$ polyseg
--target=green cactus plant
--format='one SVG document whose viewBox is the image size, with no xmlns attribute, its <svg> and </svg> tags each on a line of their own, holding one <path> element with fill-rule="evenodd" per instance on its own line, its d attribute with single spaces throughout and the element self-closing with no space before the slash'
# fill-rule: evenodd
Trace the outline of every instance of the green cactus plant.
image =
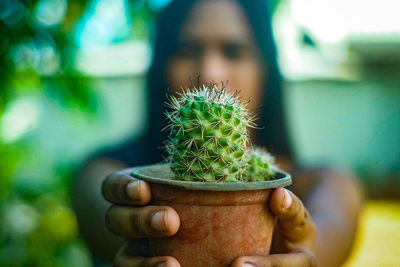
<svg viewBox="0 0 400 267">
<path fill-rule="evenodd" d="M 181 93 L 178 97 L 170 96 L 167 104 L 171 110 L 166 113 L 169 123 L 166 128 L 170 130 L 170 135 L 166 145 L 172 170 L 175 174 L 175 179 L 190 181 L 219 182 L 234 182 L 255 181 L 256 178 L 266 180 L 272 173 L 268 162 L 264 162 L 268 157 L 261 152 L 255 153 L 249 150 L 250 141 L 247 127 L 254 127 L 254 117 L 249 114 L 245 104 L 240 103 L 240 99 L 237 92 L 231 94 L 214 84 L 209 87 L 205 86 Z"/>
<path fill-rule="evenodd" d="M 247 155 L 246 160 L 247 158 L 247 169 L 246 176 L 248 181 L 262 181 L 269 180 L 274 174 L 276 168 L 274 164 L 274 159 L 272 155 L 268 153 L 265 149 L 256 147 L 251 149 L 251 150 Z"/>
</svg>

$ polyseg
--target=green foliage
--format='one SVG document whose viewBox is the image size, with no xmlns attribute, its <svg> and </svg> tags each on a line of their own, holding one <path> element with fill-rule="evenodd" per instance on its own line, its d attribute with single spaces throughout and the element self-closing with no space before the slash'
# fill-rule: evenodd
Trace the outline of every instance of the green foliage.
<svg viewBox="0 0 400 267">
<path fill-rule="evenodd" d="M 65 134 L 69 123 L 65 123 L 65 129 L 55 129 L 52 121 L 42 121 L 54 117 L 43 115 L 51 107 L 62 113 L 72 114 L 75 118 L 95 119 L 97 108 L 97 91 L 90 86 L 94 83 L 91 78 L 75 69 L 76 52 L 80 49 L 76 44 L 77 30 L 78 23 L 91 17 L 86 16 L 88 10 L 96 8 L 97 0 L 0 0 L 0 236 L 0 266 L 72 266 L 83 267 L 92 265 L 88 251 L 79 236 L 76 218 L 71 206 L 72 184 L 79 160 L 68 157 L 69 143 L 55 148 L 51 139 L 47 140 L 42 136 L 53 136 L 56 140 L 58 134 Z M 154 9 L 148 0 L 127 1 L 128 17 L 127 28 L 131 30 L 125 38 L 146 40 L 150 38 L 154 18 L 158 10 Z M 37 114 L 29 114 L 30 109 L 21 109 L 19 103 L 35 106 Z M 114 23 L 107 18 L 109 24 Z"/>
<path fill-rule="evenodd" d="M 79 237 L 76 217 L 71 207 L 69 195 L 72 168 L 68 166 L 64 167 L 45 164 L 51 160 L 38 152 L 36 147 L 31 144 L 32 140 L 28 137 L 11 143 L 1 143 L 0 156 L 1 160 L 0 169 L 0 266 L 91 266 L 87 250 Z"/>
<path fill-rule="evenodd" d="M 54 25 L 42 25 L 37 21 L 36 14 L 38 7 L 42 1 L 34 0 L 36 1 L 5 1 L 3 6 L 5 15 L 0 18 L 0 89 L 0 116 L 7 104 L 14 100 L 18 96 L 19 92 L 27 89 L 26 84 L 26 80 L 34 82 L 35 87 L 27 86 L 31 90 L 43 90 L 39 87 L 43 81 L 47 76 L 69 77 L 73 72 L 71 58 L 69 50 L 72 43 L 72 36 L 75 24 L 77 20 L 83 12 L 87 4 L 88 0 L 69 0 L 67 4 L 65 17 L 61 22 Z M 72 93 L 83 94 L 88 91 L 87 86 L 75 86 L 68 89 Z M 14 74 L 23 76 L 18 80 L 25 82 L 22 86 L 15 86 Z M 70 98 L 65 98 L 65 103 L 73 103 Z M 43 49 L 47 49 L 47 55 L 40 54 Z M 64 83 L 61 78 L 59 84 L 61 87 Z"/>
<path fill-rule="evenodd" d="M 83 13 L 88 0 L 54 1 L 58 3 L 66 3 L 66 14 L 59 24 L 48 26 L 39 24 L 35 16 L 39 4 L 47 1 L 2 1 L 0 5 L 0 209 L 0 266 L 91 266 L 88 251 L 79 236 L 76 219 L 70 203 L 71 185 L 77 162 L 70 158 L 68 164 L 59 162 L 60 156 L 46 154 L 36 138 L 36 133 L 31 129 L 17 138 L 8 140 L 4 134 L 8 128 L 14 128 L 30 118 L 30 114 L 19 114 L 6 122 L 15 104 L 30 98 L 40 99 L 44 101 L 53 101 L 53 105 L 81 114 L 94 113 L 96 106 L 93 89 L 89 86 L 89 78 L 74 70 L 73 61 L 73 35 L 76 21 Z"/>
<path fill-rule="evenodd" d="M 272 175 L 266 153 L 258 153 L 259 150 L 248 151 L 249 137 L 247 127 L 254 126 L 253 117 L 249 115 L 244 104 L 240 103 L 237 93 L 230 94 L 223 89 L 219 89 L 215 84 L 210 87 L 203 86 L 202 88 L 184 92 L 177 98 L 172 96 L 168 104 L 172 111 L 167 113 L 169 124 L 170 136 L 166 148 L 170 155 L 171 167 L 179 180 L 212 182 L 233 182 L 267 180 Z"/>
</svg>

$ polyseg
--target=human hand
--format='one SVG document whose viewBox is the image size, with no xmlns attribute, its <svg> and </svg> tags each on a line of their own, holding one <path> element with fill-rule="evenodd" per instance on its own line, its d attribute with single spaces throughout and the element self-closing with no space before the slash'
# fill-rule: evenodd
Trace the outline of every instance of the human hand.
<svg viewBox="0 0 400 267">
<path fill-rule="evenodd" d="M 151 200 L 151 192 L 149 184 L 131 177 L 129 168 L 109 175 L 103 183 L 103 195 L 109 202 L 113 203 L 106 215 L 106 226 L 114 233 L 120 236 L 130 238 L 129 242 L 119 251 L 114 261 L 114 266 L 158 266 L 164 263 L 164 266 L 180 266 L 176 259 L 168 256 L 158 257 L 143 257 L 144 255 L 149 256 L 149 251 L 143 251 L 143 241 L 139 238 L 171 236 L 178 231 L 180 222 L 178 214 L 171 207 L 163 206 L 144 206 Z M 240 257 L 231 264 L 235 267 L 248 265 L 260 266 L 316 266 L 315 258 L 312 252 L 316 233 L 316 229 L 307 211 L 300 200 L 291 192 L 280 187 L 272 192 L 269 207 L 276 217 L 275 229 L 271 253 L 281 253 L 267 256 L 248 256 Z"/>
<path fill-rule="evenodd" d="M 237 258 L 231 265 L 233 267 L 242 267 L 261 266 L 265 267 L 274 266 L 284 267 L 295 266 L 317 266 L 316 259 L 313 253 L 314 245 L 316 234 L 316 228 L 308 212 L 300 199 L 291 192 L 283 188 L 278 188 L 272 192 L 269 204 L 270 209 L 275 216 L 275 224 L 273 240 L 271 248 L 271 255 L 265 256 L 245 256 Z"/>
<path fill-rule="evenodd" d="M 150 257 L 148 249 L 142 249 L 147 246 L 143 238 L 156 237 L 165 237 L 173 235 L 178 231 L 180 224 L 180 220 L 176 211 L 170 207 L 166 206 L 157 206 L 147 205 L 151 199 L 151 190 L 149 184 L 143 181 L 133 178 L 130 174 L 130 169 L 124 169 L 124 170 L 112 173 L 104 181 L 102 187 L 103 195 L 105 199 L 113 204 L 108 210 L 106 214 L 106 224 L 108 229 L 115 234 L 129 239 L 126 245 L 121 248 L 114 260 L 113 266 L 129 267 L 140 266 L 155 266 L 176 267 L 181 266 L 175 258 L 169 256 L 155 257 Z"/>
</svg>

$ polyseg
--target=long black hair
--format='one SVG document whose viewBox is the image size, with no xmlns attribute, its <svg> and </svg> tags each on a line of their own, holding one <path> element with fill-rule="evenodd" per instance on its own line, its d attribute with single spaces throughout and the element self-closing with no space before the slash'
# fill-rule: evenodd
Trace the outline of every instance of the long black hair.
<svg viewBox="0 0 400 267">
<path fill-rule="evenodd" d="M 154 43 L 152 63 L 148 75 L 148 111 L 149 117 L 148 128 L 143 136 L 138 141 L 131 143 L 116 151 L 111 156 L 129 164 L 147 164 L 161 159 L 162 149 L 159 149 L 167 137 L 167 133 L 161 130 L 166 124 L 166 117 L 163 113 L 166 108 L 164 104 L 168 90 L 166 78 L 166 68 L 169 60 L 177 48 L 181 28 L 187 16 L 196 2 L 201 0 L 174 0 L 161 12 L 158 18 Z M 262 105 L 259 109 L 258 123 L 262 130 L 257 130 L 257 144 L 265 147 L 274 154 L 289 155 L 289 147 L 286 128 L 284 120 L 281 77 L 277 62 L 277 53 L 272 31 L 270 8 L 266 0 L 235 0 L 243 10 L 253 30 L 257 44 L 261 52 L 267 71 L 266 76 L 268 81 L 264 84 Z M 139 156 L 137 151 L 142 151 Z"/>
<path fill-rule="evenodd" d="M 281 75 L 278 68 L 276 47 L 273 37 L 271 22 L 271 14 L 269 6 L 266 0 L 235 0 L 241 6 L 249 21 L 255 35 L 255 38 L 267 67 L 268 77 L 263 89 L 263 104 L 259 110 L 259 126 L 263 129 L 257 130 L 258 134 L 257 139 L 260 145 L 267 147 L 271 152 L 281 154 L 289 154 L 289 148 L 286 128 L 284 122 Z M 162 103 L 167 92 L 168 86 L 166 80 L 166 71 L 167 62 L 173 54 L 178 44 L 179 34 L 186 17 L 195 3 L 202 0 L 174 0 L 163 11 L 160 15 L 158 20 L 153 59 L 148 76 L 148 85 L 150 104 L 149 108 L 150 120 L 149 136 L 154 140 L 162 138 L 158 143 L 165 139 L 165 135 L 160 136 L 160 130 L 165 124 L 165 116 L 162 114 L 165 107 Z"/>
</svg>

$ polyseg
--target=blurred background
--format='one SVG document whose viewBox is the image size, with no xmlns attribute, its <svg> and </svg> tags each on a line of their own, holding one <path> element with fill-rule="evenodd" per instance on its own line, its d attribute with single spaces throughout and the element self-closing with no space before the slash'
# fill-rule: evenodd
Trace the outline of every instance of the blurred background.
<svg viewBox="0 0 400 267">
<path fill-rule="evenodd" d="M 158 13 L 171 0 L 0 0 L 0 266 L 92 266 L 90 255 L 78 232 L 76 218 L 71 207 L 71 193 L 75 172 L 87 157 L 101 147 L 117 145 L 130 137 L 139 135 L 149 123 L 144 115 L 146 108 L 146 72 L 150 63 L 155 19 Z M 400 266 L 400 21 L 398 17 L 399 0 L 271 0 L 274 14 L 274 29 L 279 51 L 279 63 L 285 79 L 285 97 L 287 118 L 296 158 L 305 165 L 328 162 L 338 168 L 350 168 L 358 174 L 366 189 L 368 199 L 362 213 L 356 244 L 346 266 Z"/>
</svg>

